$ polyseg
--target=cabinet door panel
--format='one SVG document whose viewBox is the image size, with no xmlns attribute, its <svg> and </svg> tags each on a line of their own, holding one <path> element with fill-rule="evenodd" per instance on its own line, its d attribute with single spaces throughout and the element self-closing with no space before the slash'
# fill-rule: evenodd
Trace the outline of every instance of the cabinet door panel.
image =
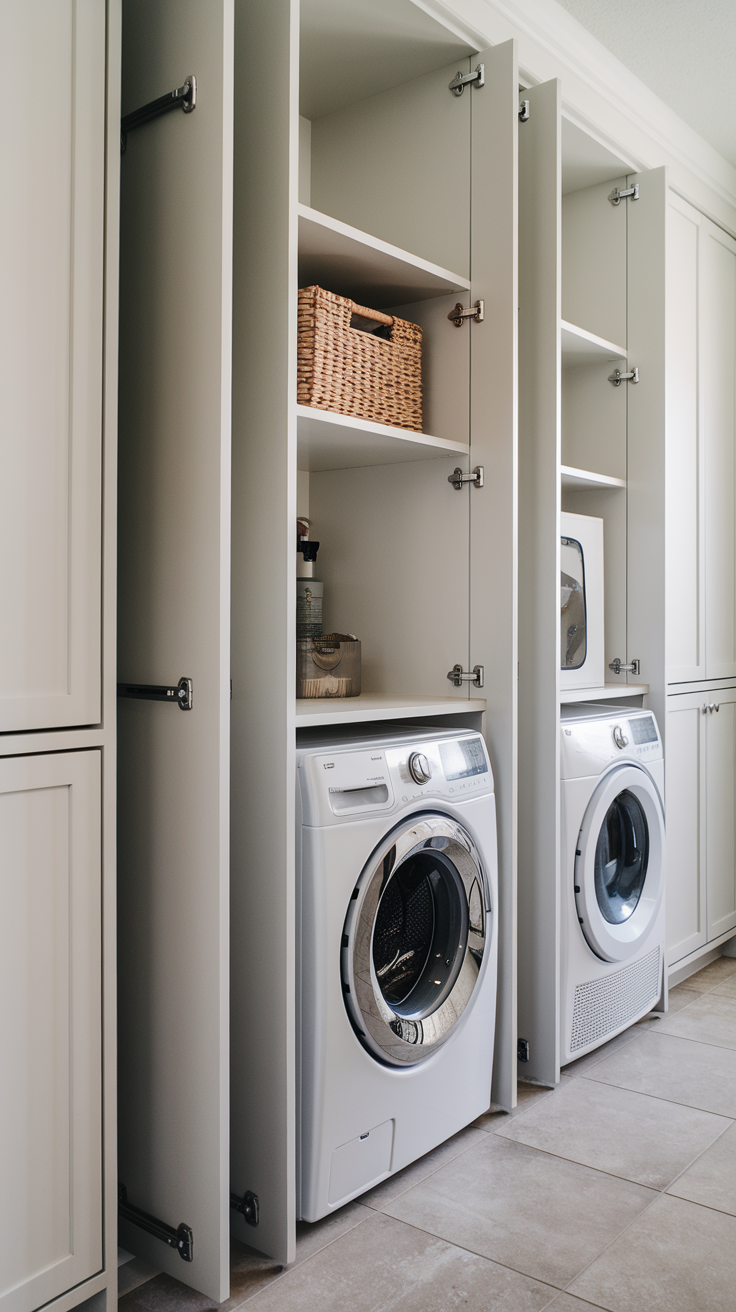
<svg viewBox="0 0 736 1312">
<path fill-rule="evenodd" d="M 0 158 L 5 198 L 0 215 L 0 284 L 3 308 L 0 336 L 0 556 L 0 732 L 91 723 L 100 718 L 100 631 L 102 312 L 105 94 L 105 5 L 96 0 L 23 0 L 22 4 L 4 4 L 0 12 L 0 47 L 3 51 L 5 113 Z"/>
<path fill-rule="evenodd" d="M 667 698 L 666 741 L 666 815 L 667 839 L 666 924 L 667 961 L 670 965 L 706 943 L 705 827 L 701 822 L 701 806 L 705 793 L 705 739 L 706 725 L 700 696 L 683 695 Z"/>
<path fill-rule="evenodd" d="M 0 1302 L 1 1312 L 29 1312 L 94 1274 L 102 1267 L 101 1054 L 101 1008 L 100 761 L 97 751 L 0 760 L 0 1048 L 4 1073 L 0 1089 Z"/>
<path fill-rule="evenodd" d="M 704 635 L 704 572 L 701 451 L 697 365 L 698 357 L 698 259 L 702 217 L 690 206 L 670 193 L 667 217 L 667 239 L 666 430 L 665 475 L 666 493 L 666 678 L 671 683 L 705 678 Z"/>
<path fill-rule="evenodd" d="M 707 713 L 707 743 L 706 806 L 707 846 L 707 897 L 708 941 L 736 927 L 736 690 L 709 693 L 706 699 L 718 705 L 720 710 Z"/>
<path fill-rule="evenodd" d="M 709 222 L 704 220 L 701 244 L 700 297 L 701 379 L 705 458 L 706 678 L 730 678 L 736 675 L 736 243 Z"/>
</svg>

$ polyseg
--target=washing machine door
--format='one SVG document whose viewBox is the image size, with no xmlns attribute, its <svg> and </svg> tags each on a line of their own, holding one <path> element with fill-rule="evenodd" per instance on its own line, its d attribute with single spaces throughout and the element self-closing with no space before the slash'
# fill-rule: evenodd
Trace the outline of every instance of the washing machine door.
<svg viewBox="0 0 736 1312">
<path fill-rule="evenodd" d="M 648 771 L 627 763 L 606 774 L 595 790 L 586 811 L 578 838 L 574 874 L 577 911 L 582 932 L 594 953 L 604 960 L 614 962 L 626 960 L 641 947 L 659 910 L 664 887 L 664 815 L 658 791 Z"/>
<path fill-rule="evenodd" d="M 367 863 L 354 890 L 345 921 L 341 954 L 342 985 L 346 1006 L 356 1034 L 368 1051 L 382 1062 L 402 1068 L 423 1061 L 448 1040 L 477 990 L 491 925 L 488 882 L 474 840 L 460 824 L 446 815 L 429 813 L 414 817 L 392 832 Z"/>
</svg>

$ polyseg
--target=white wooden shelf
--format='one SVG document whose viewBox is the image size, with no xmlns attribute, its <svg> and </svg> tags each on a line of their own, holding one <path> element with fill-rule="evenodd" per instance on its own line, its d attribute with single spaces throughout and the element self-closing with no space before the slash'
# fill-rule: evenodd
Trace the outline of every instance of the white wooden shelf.
<svg viewBox="0 0 736 1312">
<path fill-rule="evenodd" d="M 484 699 L 471 699 L 459 697 L 400 697 L 381 694 L 363 694 L 357 697 L 341 699 L 296 699 L 296 726 L 302 728 L 406 718 L 485 712 L 487 703 Z"/>
<path fill-rule="evenodd" d="M 593 363 L 607 361 L 613 362 L 627 359 L 627 350 L 620 346 L 574 325 L 562 319 L 561 324 L 561 349 L 563 366 Z"/>
<path fill-rule="evenodd" d="M 627 480 L 563 465 L 561 465 L 561 481 L 563 489 L 573 490 L 597 488 L 606 489 L 625 489 Z"/>
<path fill-rule="evenodd" d="M 560 697 L 561 704 L 570 704 L 584 702 L 646 696 L 649 692 L 649 684 L 607 684 L 602 687 L 583 689 L 569 689 L 561 690 Z"/>
<path fill-rule="evenodd" d="M 299 470 L 312 472 L 435 459 L 445 456 L 468 457 L 469 445 L 327 411 L 297 404 L 297 466 Z"/>
<path fill-rule="evenodd" d="M 468 291 L 471 283 L 465 278 L 301 204 L 298 208 L 298 275 L 300 288 L 316 284 L 334 293 L 350 297 L 358 302 L 378 309 Z"/>
</svg>

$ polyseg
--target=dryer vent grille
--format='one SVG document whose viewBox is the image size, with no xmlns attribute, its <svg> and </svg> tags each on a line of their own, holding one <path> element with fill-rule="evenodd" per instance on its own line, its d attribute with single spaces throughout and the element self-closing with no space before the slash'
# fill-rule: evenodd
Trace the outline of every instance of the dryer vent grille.
<svg viewBox="0 0 736 1312">
<path fill-rule="evenodd" d="M 642 1014 L 657 1001 L 659 994 L 659 977 L 660 949 L 659 946 L 637 962 L 609 976 L 578 985 L 575 990 L 570 1051 L 574 1052 L 605 1038 Z"/>
</svg>

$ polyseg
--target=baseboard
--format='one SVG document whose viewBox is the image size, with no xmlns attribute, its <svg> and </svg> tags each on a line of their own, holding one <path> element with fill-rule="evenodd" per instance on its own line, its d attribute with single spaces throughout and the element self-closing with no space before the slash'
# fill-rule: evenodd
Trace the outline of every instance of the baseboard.
<svg viewBox="0 0 736 1312">
<path fill-rule="evenodd" d="M 725 934 L 711 943 L 705 944 L 687 957 L 675 963 L 668 968 L 668 987 L 671 989 L 702 969 L 713 961 L 723 955 L 731 957 L 736 956 L 736 937 L 732 929 Z"/>
</svg>

